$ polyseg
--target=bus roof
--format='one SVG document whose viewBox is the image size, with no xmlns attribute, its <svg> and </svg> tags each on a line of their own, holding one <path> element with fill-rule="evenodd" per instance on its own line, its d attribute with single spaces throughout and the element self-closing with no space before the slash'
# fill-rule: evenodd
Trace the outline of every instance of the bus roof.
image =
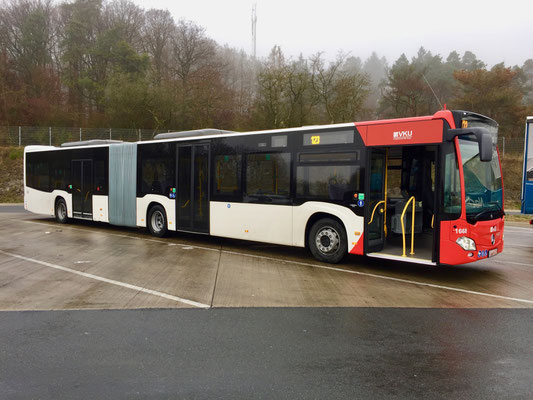
<svg viewBox="0 0 533 400">
<path fill-rule="evenodd" d="M 158 134 L 154 139 L 145 141 L 134 142 L 140 144 L 157 143 L 162 141 L 169 142 L 176 142 L 188 140 L 196 140 L 212 138 L 232 137 L 267 134 L 280 134 L 292 132 L 299 132 L 316 131 L 354 127 L 396 123 L 401 122 L 407 122 L 428 121 L 438 119 L 445 119 L 451 127 L 455 127 L 454 116 L 450 110 L 441 110 L 433 115 L 425 116 L 356 122 L 320 125 L 316 125 L 288 128 L 253 131 L 241 132 L 229 131 L 210 128 L 195 130 Z M 104 147 L 114 144 L 120 143 L 120 141 L 100 140 L 88 140 L 79 142 L 70 142 L 62 144 L 61 147 L 47 146 L 27 146 L 24 150 L 28 152 L 50 150 L 58 150 L 71 149 L 77 147 Z M 489 118 L 474 113 L 466 112 L 471 115 L 475 115 L 493 121 Z"/>
</svg>

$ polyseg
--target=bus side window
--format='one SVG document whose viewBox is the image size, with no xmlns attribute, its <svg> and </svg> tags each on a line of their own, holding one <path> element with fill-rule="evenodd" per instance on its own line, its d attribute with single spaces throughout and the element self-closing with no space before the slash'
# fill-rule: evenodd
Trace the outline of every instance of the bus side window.
<svg viewBox="0 0 533 400">
<path fill-rule="evenodd" d="M 27 152 L 26 157 L 26 186 L 29 187 L 33 188 L 34 186 L 34 181 L 33 176 L 34 176 L 33 172 L 34 168 L 33 158 L 33 154 Z"/>
<path fill-rule="evenodd" d="M 70 160 L 68 157 L 68 151 L 58 151 L 52 159 L 50 165 L 51 186 L 51 190 L 67 190 L 68 180 L 70 173 Z"/>
<path fill-rule="evenodd" d="M 213 191 L 214 195 L 238 196 L 240 194 L 241 184 L 241 155 L 216 155 L 214 158 L 215 178 L 213 183 L 214 187 Z"/>
<path fill-rule="evenodd" d="M 138 147 L 138 193 L 141 197 L 147 194 L 156 194 L 168 196 L 171 190 L 175 185 L 175 147 L 170 144 L 146 144 Z"/>
<path fill-rule="evenodd" d="M 40 161 L 35 164 L 34 175 L 34 182 L 36 189 L 43 191 L 49 191 L 50 187 L 50 182 L 49 163 L 46 161 Z"/>
<path fill-rule="evenodd" d="M 297 196 L 304 198 L 313 198 L 318 200 L 351 201 L 354 194 L 360 190 L 360 170 L 359 166 L 351 165 L 316 165 L 311 166 L 297 166 Z"/>
<path fill-rule="evenodd" d="M 172 182 L 171 172 L 172 165 L 164 159 L 145 159 L 142 168 L 142 174 L 143 194 L 159 194 L 164 195 L 169 193 Z"/>
<path fill-rule="evenodd" d="M 290 200 L 290 161 L 291 157 L 290 153 L 260 153 L 246 155 L 246 189 L 244 199 L 245 202 L 252 202 L 280 204 L 288 204 Z"/>
</svg>

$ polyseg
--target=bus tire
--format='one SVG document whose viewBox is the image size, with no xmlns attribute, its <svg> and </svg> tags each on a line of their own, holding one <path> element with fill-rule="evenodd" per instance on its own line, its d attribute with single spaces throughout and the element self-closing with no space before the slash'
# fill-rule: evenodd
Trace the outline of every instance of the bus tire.
<svg viewBox="0 0 533 400">
<path fill-rule="evenodd" d="M 331 218 L 323 218 L 314 223 L 309 232 L 308 242 L 310 251 L 317 260 L 324 262 L 336 264 L 343 260 L 347 253 L 347 239 L 345 230 L 342 224 Z"/>
<path fill-rule="evenodd" d="M 150 208 L 148 215 L 148 228 L 151 234 L 156 237 L 163 237 L 167 232 L 167 220 L 165 211 L 163 207 L 159 205 L 155 205 Z"/>
<path fill-rule="evenodd" d="M 68 221 L 68 215 L 66 203 L 64 199 L 63 198 L 59 198 L 56 202 L 55 207 L 55 215 L 56 221 L 62 224 L 66 224 Z"/>
</svg>

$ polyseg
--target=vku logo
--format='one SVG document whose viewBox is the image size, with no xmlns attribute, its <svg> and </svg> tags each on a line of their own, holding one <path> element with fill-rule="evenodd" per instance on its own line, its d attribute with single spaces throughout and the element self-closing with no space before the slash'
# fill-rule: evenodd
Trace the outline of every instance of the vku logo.
<svg viewBox="0 0 533 400">
<path fill-rule="evenodd" d="M 413 133 L 412 129 L 411 131 L 397 131 L 393 132 L 393 140 L 407 140 L 412 139 Z"/>
</svg>

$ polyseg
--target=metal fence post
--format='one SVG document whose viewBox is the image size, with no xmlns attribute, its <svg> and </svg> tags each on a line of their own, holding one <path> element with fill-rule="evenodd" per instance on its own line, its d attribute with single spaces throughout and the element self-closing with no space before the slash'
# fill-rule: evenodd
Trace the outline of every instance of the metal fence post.
<svg viewBox="0 0 533 400">
<path fill-rule="evenodd" d="M 18 135 L 19 140 L 18 142 L 18 146 L 21 147 L 21 126 L 19 126 Z"/>
<path fill-rule="evenodd" d="M 79 131 L 79 140 L 82 141 L 82 129 L 80 126 Z"/>
<path fill-rule="evenodd" d="M 111 141 L 112 137 L 112 130 L 113 129 L 109 128 L 109 138 Z"/>
<path fill-rule="evenodd" d="M 53 128 L 49 127 L 49 146 L 53 145 L 51 144 L 52 140 L 52 129 Z"/>
<path fill-rule="evenodd" d="M 141 129 L 138 129 L 138 140 L 141 141 L 142 140 L 141 137 Z"/>
</svg>

